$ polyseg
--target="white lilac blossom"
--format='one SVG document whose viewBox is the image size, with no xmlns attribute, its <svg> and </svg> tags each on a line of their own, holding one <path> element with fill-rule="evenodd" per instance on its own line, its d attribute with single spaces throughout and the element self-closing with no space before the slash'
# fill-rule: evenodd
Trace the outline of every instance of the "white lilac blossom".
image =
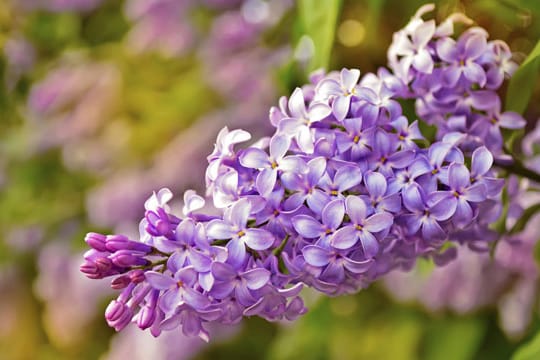
<svg viewBox="0 0 540 360">
<path fill-rule="evenodd" d="M 85 240 L 92 249 L 87 252 L 80 270 L 93 280 L 113 276 L 111 286 L 122 293 L 108 305 L 105 316 L 109 325 L 119 331 L 132 322 L 158 336 L 163 331 L 180 327 L 184 334 L 208 340 L 207 323 L 235 324 L 245 316 L 259 316 L 268 320 L 294 319 L 307 311 L 298 292 L 306 285 L 332 296 L 356 292 L 396 268 L 410 269 L 419 257 L 433 258 L 440 266 L 455 257 L 457 244 L 477 250 L 486 249 L 494 239 L 488 226 L 503 212 L 501 191 L 504 183 L 493 166 L 492 142 L 469 147 L 463 134 L 448 132 L 432 143 L 425 139 L 416 120 L 405 117 L 397 100 L 414 94 L 403 95 L 395 76 L 384 70 L 361 78 L 359 70 L 345 69 L 326 75 L 317 72 L 306 86 L 295 89 L 290 98 L 282 97 L 278 106 L 270 109 L 270 121 L 276 130 L 273 135 L 246 146 L 252 135 L 245 131 L 223 129 L 219 134 L 206 171 L 207 196 L 216 211 L 203 211 L 204 199 L 191 190 L 185 193 L 183 214 L 174 214 L 167 203 L 173 196 L 168 189 L 159 190 L 145 204 L 146 213 L 140 224 L 140 239 L 134 240 L 122 235 L 88 234 Z M 439 68 L 426 62 L 430 40 L 416 39 L 412 46 L 422 50 L 405 68 L 411 71 L 409 82 Z M 476 39 L 464 49 L 474 54 L 468 64 L 484 57 L 491 47 Z M 447 21 L 437 29 L 434 24 L 426 25 L 425 34 L 451 35 L 452 21 Z M 475 70 L 462 70 L 460 59 L 456 68 L 459 73 L 457 85 L 466 80 L 463 74 L 482 80 Z M 417 31 L 422 20 L 417 15 L 414 25 L 403 31 Z M 483 32 L 475 31 L 470 36 L 479 37 Z"/>
</svg>

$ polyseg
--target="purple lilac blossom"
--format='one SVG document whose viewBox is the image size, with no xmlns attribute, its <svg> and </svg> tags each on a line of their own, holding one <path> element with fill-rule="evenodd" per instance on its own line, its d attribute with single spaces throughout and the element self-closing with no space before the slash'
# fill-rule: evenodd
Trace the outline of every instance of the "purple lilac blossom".
<svg viewBox="0 0 540 360">
<path fill-rule="evenodd" d="M 90 248 L 80 269 L 89 277 L 96 279 L 113 276 L 112 287 L 122 292 L 111 302 L 105 315 L 110 326 L 119 331 L 132 322 L 158 336 L 162 331 L 180 328 L 184 334 L 208 341 L 207 323 L 235 324 L 245 316 L 257 315 L 270 321 L 296 318 L 306 311 L 299 293 L 303 286 L 310 286 L 328 295 L 355 293 L 395 268 L 411 269 L 418 257 L 433 258 L 441 266 L 456 256 L 456 244 L 473 249 L 486 249 L 494 238 L 488 226 L 502 211 L 501 189 L 503 180 L 497 178 L 489 143 L 470 147 L 463 134 L 449 131 L 432 144 L 425 140 L 415 121 L 404 116 L 397 99 L 404 98 L 395 76 L 383 70 L 360 78 L 358 69 L 343 69 L 341 73 L 317 74 L 311 77 L 311 83 L 295 89 L 290 98 L 282 97 L 268 115 L 276 133 L 247 146 L 252 134 L 240 129 L 220 131 L 206 171 L 206 199 L 213 203 L 214 211 L 204 211 L 204 198 L 191 191 L 185 193 L 183 215 L 172 210 L 167 203 L 173 196 L 169 189 L 161 189 L 145 203 L 146 214 L 140 224 L 138 241 L 122 235 L 88 234 L 85 239 Z M 409 64 L 413 79 L 432 70 L 426 63 L 424 49 L 431 42 L 418 38 L 413 44 L 424 52 Z M 450 34 L 455 16 L 438 28 L 426 24 L 426 33 Z M 491 47 L 478 45 L 481 54 L 467 52 L 469 45 L 463 45 L 472 63 Z M 470 96 L 471 104 L 490 96 L 480 90 Z M 461 68 L 457 84 L 467 80 Z M 483 32 L 470 32 L 476 43 Z"/>
<path fill-rule="evenodd" d="M 443 139 L 445 135 L 458 133 L 463 135 L 458 144 L 465 151 L 472 151 L 479 146 L 485 146 L 497 157 L 502 155 L 503 140 L 501 129 L 517 129 L 525 127 L 525 120 L 517 113 L 511 111 L 501 112 L 501 101 L 496 92 L 501 86 L 504 79 L 512 75 L 517 66 L 507 45 L 499 40 L 488 41 L 489 34 L 481 27 L 469 27 L 459 35 L 454 33 L 454 22 L 470 25 L 473 21 L 460 14 L 454 14 L 438 25 L 432 20 L 423 21 L 422 16 L 434 9 L 433 3 L 420 8 L 404 29 L 394 34 L 393 41 L 388 50 L 388 63 L 394 77 L 391 81 L 400 97 L 414 99 L 417 113 L 420 119 L 437 127 L 437 139 Z"/>
<path fill-rule="evenodd" d="M 34 285 L 35 294 L 44 302 L 44 323 L 47 334 L 52 341 L 61 346 L 72 346 L 82 341 L 83 331 L 95 318 L 96 314 L 95 309 L 102 300 L 111 294 L 112 290 L 107 288 L 106 284 L 95 283 L 89 286 L 85 282 L 84 276 L 76 271 L 79 264 L 80 254 L 71 254 L 66 246 L 57 242 L 46 245 L 41 249 L 38 262 L 39 275 Z M 62 281 L 57 281 L 60 277 Z"/>
<path fill-rule="evenodd" d="M 92 10 L 96 8 L 103 0 L 13 0 L 14 3 L 16 1 L 16 6 L 28 11 L 37 10 L 44 10 L 54 12 L 66 12 L 70 11 L 83 12 L 87 12 Z"/>
<path fill-rule="evenodd" d="M 12 37 L 7 40 L 4 46 L 4 54 L 6 57 L 7 62 L 6 71 L 6 86 L 11 90 L 14 88 L 21 76 L 30 71 L 34 65 L 36 55 L 35 50 L 31 43 L 21 37 L 15 36 L 17 37 Z"/>
<path fill-rule="evenodd" d="M 57 146 L 76 143 L 80 139 L 93 135 L 100 129 L 104 120 L 113 112 L 120 87 L 120 76 L 116 67 L 112 64 L 100 63 L 89 63 L 78 65 L 64 65 L 50 72 L 46 77 L 31 88 L 27 105 L 31 132 L 30 136 L 38 151 Z"/>
<path fill-rule="evenodd" d="M 127 18 L 134 22 L 134 24 L 128 35 L 127 41 L 130 47 L 137 52 L 156 50 L 166 56 L 177 56 L 181 55 L 191 47 L 194 41 L 194 30 L 187 20 L 189 12 L 193 5 L 191 0 L 128 0 L 125 5 L 125 11 Z"/>
<path fill-rule="evenodd" d="M 407 187 L 387 189 L 399 173 L 411 171 L 420 160 L 428 158 L 430 147 L 413 149 L 399 136 L 409 125 L 391 126 L 397 120 L 404 121 L 400 111 L 392 111 L 362 96 L 362 86 L 352 95 L 344 118 L 340 121 L 331 110 L 337 95 L 322 90 L 319 84 L 336 76 L 331 74 L 304 88 L 297 88 L 290 99 L 281 99 L 281 108 L 274 108 L 271 115 L 277 133 L 270 137 L 241 148 L 252 137 L 245 130 L 220 131 L 206 174 L 207 194 L 218 210 L 212 214 L 199 213 L 203 198 L 189 191 L 183 216 L 173 215 L 167 203 L 173 194 L 163 188 L 145 203 L 146 215 L 140 226 L 140 240 L 132 240 L 120 235 L 87 234 L 86 240 L 91 249 L 86 254 L 81 270 L 91 278 L 114 276 L 113 287 L 121 290 L 120 296 L 109 305 L 105 314 L 109 324 L 119 331 L 132 321 L 156 336 L 163 330 L 181 327 L 184 334 L 208 339 L 208 333 L 204 325 L 209 322 L 236 323 L 244 316 L 257 315 L 270 320 L 295 318 L 306 311 L 297 293 L 305 284 L 331 295 L 355 292 L 390 270 L 419 256 L 441 257 L 444 240 L 453 240 L 458 228 L 481 227 L 488 224 L 479 208 L 485 202 L 500 203 L 499 193 L 487 193 L 486 178 L 495 177 L 491 169 L 467 169 L 466 155 L 453 143 L 437 142 L 433 145 L 445 150 L 433 152 L 439 172 L 449 175 L 429 181 L 439 173 L 417 171 L 418 175 Z M 337 146 L 338 134 L 346 134 L 345 120 L 368 119 L 370 152 L 353 154 L 348 146 Z M 471 222 L 464 223 L 457 204 L 471 211 Z M 472 172 L 478 175 L 473 186 L 460 175 Z M 275 209 L 273 213 L 280 221 L 259 221 L 268 218 L 267 206 Z M 448 196 L 455 206 L 442 207 Z M 475 159 L 484 148 L 479 148 L 472 155 Z M 375 93 L 382 90 L 379 86 L 368 90 Z M 482 189 L 477 197 L 473 187 Z M 463 242 L 484 241 L 480 238 Z M 377 107 L 375 112 L 365 109 Z"/>
</svg>

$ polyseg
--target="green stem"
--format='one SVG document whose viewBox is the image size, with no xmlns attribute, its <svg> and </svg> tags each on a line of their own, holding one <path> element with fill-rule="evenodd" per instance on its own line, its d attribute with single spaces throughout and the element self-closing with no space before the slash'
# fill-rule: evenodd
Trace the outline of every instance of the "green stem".
<svg viewBox="0 0 540 360">
<path fill-rule="evenodd" d="M 507 171 L 512 174 L 518 175 L 529 179 L 534 181 L 540 183 L 540 174 L 526 167 L 520 160 L 515 157 L 517 156 L 512 155 L 513 159 L 513 163 L 509 164 L 503 162 L 495 161 L 495 165 Z"/>
<path fill-rule="evenodd" d="M 285 238 L 282 241 L 278 247 L 273 250 L 273 255 L 278 256 L 280 255 L 287 243 L 290 236 L 288 233 Z"/>
</svg>

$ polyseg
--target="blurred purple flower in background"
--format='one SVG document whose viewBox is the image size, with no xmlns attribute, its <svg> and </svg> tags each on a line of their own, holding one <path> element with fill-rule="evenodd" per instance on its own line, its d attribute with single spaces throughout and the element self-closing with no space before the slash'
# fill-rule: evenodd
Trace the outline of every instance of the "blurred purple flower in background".
<svg viewBox="0 0 540 360">
<path fill-rule="evenodd" d="M 60 66 L 48 74 L 43 80 L 32 87 L 28 101 L 29 120 L 32 141 L 35 151 L 42 151 L 51 147 L 64 146 L 76 143 L 80 140 L 96 134 L 114 111 L 121 84 L 121 79 L 117 70 L 114 65 L 105 63 L 87 63 L 85 64 Z"/>
</svg>

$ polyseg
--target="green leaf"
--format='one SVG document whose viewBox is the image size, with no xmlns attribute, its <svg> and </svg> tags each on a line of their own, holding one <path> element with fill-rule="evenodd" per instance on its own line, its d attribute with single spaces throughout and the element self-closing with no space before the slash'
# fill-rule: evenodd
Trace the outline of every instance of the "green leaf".
<svg viewBox="0 0 540 360">
<path fill-rule="evenodd" d="M 448 318 L 436 320 L 427 328 L 426 339 L 423 358 L 427 360 L 466 360 L 473 359 L 475 353 L 479 348 L 486 329 L 485 324 L 481 319 L 475 317 L 457 318 Z"/>
<path fill-rule="evenodd" d="M 521 232 L 525 227 L 526 226 L 533 215 L 540 211 L 540 203 L 538 203 L 526 209 L 523 213 L 519 219 L 510 230 L 509 233 L 511 234 L 515 234 Z"/>
<path fill-rule="evenodd" d="M 506 110 L 514 111 L 519 113 L 523 113 L 529 102 L 531 96 L 538 81 L 538 77 L 540 69 L 540 41 L 539 41 L 529 55 L 514 74 L 510 80 L 506 98 Z"/>
<path fill-rule="evenodd" d="M 322 1 L 314 0 L 300 0 L 298 4 L 299 15 L 303 30 L 304 35 L 309 36 L 313 42 L 314 46 L 314 53 L 308 68 L 309 72 L 319 68 L 328 68 L 332 47 L 335 37 L 335 31 L 338 18 L 340 11 L 342 0 L 336 0 Z"/>
<path fill-rule="evenodd" d="M 540 332 L 535 335 L 535 336 L 532 340 L 519 347 L 512 357 L 512 360 L 535 360 L 540 359 Z"/>
</svg>

